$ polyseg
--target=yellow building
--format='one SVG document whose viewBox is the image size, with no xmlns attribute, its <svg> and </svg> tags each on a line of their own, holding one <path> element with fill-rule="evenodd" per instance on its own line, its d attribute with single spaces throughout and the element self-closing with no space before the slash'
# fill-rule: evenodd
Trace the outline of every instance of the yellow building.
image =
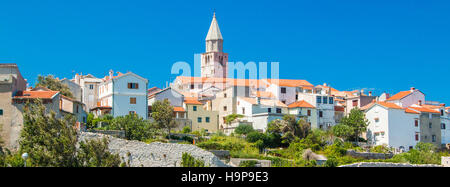
<svg viewBox="0 0 450 187">
<path fill-rule="evenodd" d="M 192 122 L 192 131 L 199 131 L 203 129 L 204 129 L 209 133 L 217 133 L 219 129 L 219 123 L 218 121 L 219 115 L 217 111 L 214 111 L 208 110 L 208 107 L 196 99 L 192 98 L 186 98 L 184 101 L 184 107 L 186 110 L 187 114 L 187 118 L 191 120 Z"/>
</svg>

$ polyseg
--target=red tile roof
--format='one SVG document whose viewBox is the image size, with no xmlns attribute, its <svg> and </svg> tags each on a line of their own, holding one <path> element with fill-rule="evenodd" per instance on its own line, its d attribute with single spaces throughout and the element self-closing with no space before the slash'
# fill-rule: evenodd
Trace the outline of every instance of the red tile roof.
<svg viewBox="0 0 450 187">
<path fill-rule="evenodd" d="M 408 91 L 403 91 L 398 93 L 391 97 L 386 100 L 388 101 L 398 100 L 402 99 L 407 96 L 411 94 L 413 92 L 410 90 Z"/>
<path fill-rule="evenodd" d="M 377 102 L 377 104 L 379 104 L 385 107 L 395 109 L 405 109 L 403 108 L 398 105 L 393 103 L 383 102 Z"/>
<path fill-rule="evenodd" d="M 399 109 L 403 110 L 405 108 L 403 108 L 398 105 L 393 103 L 383 102 L 373 102 L 371 103 L 366 105 L 360 108 L 360 110 L 365 110 L 370 109 L 373 105 L 378 104 L 384 107 L 392 109 Z"/>
<path fill-rule="evenodd" d="M 270 92 L 261 91 L 257 91 L 256 94 L 257 97 L 270 98 L 275 98 L 275 96 Z"/>
<path fill-rule="evenodd" d="M 203 103 L 202 103 L 195 98 L 192 98 L 186 97 L 184 101 L 186 105 L 187 104 L 199 105 L 203 105 Z"/>
<path fill-rule="evenodd" d="M 314 106 L 303 100 L 299 101 L 292 103 L 287 106 L 290 108 L 315 108 Z"/>
<path fill-rule="evenodd" d="M 406 108 L 405 111 L 407 113 L 419 114 L 421 113 L 417 111 L 410 108 Z"/>
<path fill-rule="evenodd" d="M 14 97 L 14 98 L 21 99 L 31 98 L 34 99 L 52 99 L 55 95 L 59 93 L 58 91 L 22 91 L 24 92 L 20 95 Z"/>
<path fill-rule="evenodd" d="M 185 112 L 185 109 L 182 107 L 173 107 L 175 112 Z"/>
<path fill-rule="evenodd" d="M 305 80 L 300 80 L 278 79 L 260 79 L 262 80 L 254 79 L 245 79 L 223 78 L 218 78 L 196 77 L 190 77 L 180 76 L 176 78 L 181 81 L 183 84 L 194 83 L 209 83 L 214 84 L 219 83 L 236 86 L 255 86 L 259 87 L 264 86 L 269 86 L 269 83 L 275 84 L 280 86 L 291 87 L 305 87 L 305 89 L 311 89 L 314 87 L 312 84 Z"/>
<path fill-rule="evenodd" d="M 281 79 L 267 79 L 268 82 L 274 84 L 285 87 L 301 87 L 312 88 L 315 86 L 305 80 L 299 80 Z"/>
<path fill-rule="evenodd" d="M 436 113 L 440 114 L 440 112 L 436 110 L 427 108 L 425 107 L 420 106 L 412 107 L 413 106 L 409 107 L 420 112 L 427 113 Z"/>
</svg>

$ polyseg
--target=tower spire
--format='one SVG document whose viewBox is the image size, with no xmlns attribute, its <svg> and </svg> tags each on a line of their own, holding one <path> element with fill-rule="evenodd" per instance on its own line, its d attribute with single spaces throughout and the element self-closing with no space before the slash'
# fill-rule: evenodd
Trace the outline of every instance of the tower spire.
<svg viewBox="0 0 450 187">
<path fill-rule="evenodd" d="M 210 26 L 206 39 L 207 41 L 210 40 L 223 40 L 218 23 L 216 18 L 216 14 L 214 10 L 213 19 Z"/>
</svg>

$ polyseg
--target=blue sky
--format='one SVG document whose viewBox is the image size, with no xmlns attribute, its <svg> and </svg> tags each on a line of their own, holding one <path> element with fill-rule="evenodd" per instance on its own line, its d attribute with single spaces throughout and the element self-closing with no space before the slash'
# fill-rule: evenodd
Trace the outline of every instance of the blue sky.
<svg viewBox="0 0 450 187">
<path fill-rule="evenodd" d="M 415 87 L 423 91 L 427 96 L 427 100 L 436 100 L 450 104 L 450 89 L 448 77 L 450 69 L 450 1 L 379 0 L 375 1 L 316 0 L 300 1 L 175 1 L 171 0 L 159 1 L 88 1 L 84 0 L 70 1 L 19 1 L 1 0 L 0 5 L 0 63 L 17 63 L 23 75 L 33 85 L 38 74 L 53 74 L 58 77 L 72 77 L 75 72 L 89 73 L 100 77 L 106 75 L 109 69 L 123 72 L 132 71 L 148 79 L 151 86 L 164 86 L 166 81 L 171 81 L 176 77 L 170 73 L 172 64 L 178 61 L 185 61 L 193 64 L 194 54 L 204 52 L 205 38 L 215 9 L 222 34 L 224 38 L 224 51 L 229 53 L 230 61 L 255 61 L 280 62 L 280 78 L 295 79 L 305 79 L 316 85 L 326 82 L 339 90 L 347 90 L 369 88 L 378 94 L 385 91 L 393 93 Z"/>
</svg>

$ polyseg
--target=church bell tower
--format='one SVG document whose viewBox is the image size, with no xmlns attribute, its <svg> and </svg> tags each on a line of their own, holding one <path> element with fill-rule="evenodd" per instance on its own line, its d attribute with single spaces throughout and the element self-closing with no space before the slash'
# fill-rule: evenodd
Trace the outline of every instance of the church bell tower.
<svg viewBox="0 0 450 187">
<path fill-rule="evenodd" d="M 223 40 L 218 24 L 215 13 L 214 14 L 213 19 L 206 38 L 206 52 L 202 54 L 201 59 L 201 77 L 223 78 L 227 78 L 228 74 L 228 54 L 223 52 Z"/>
</svg>

